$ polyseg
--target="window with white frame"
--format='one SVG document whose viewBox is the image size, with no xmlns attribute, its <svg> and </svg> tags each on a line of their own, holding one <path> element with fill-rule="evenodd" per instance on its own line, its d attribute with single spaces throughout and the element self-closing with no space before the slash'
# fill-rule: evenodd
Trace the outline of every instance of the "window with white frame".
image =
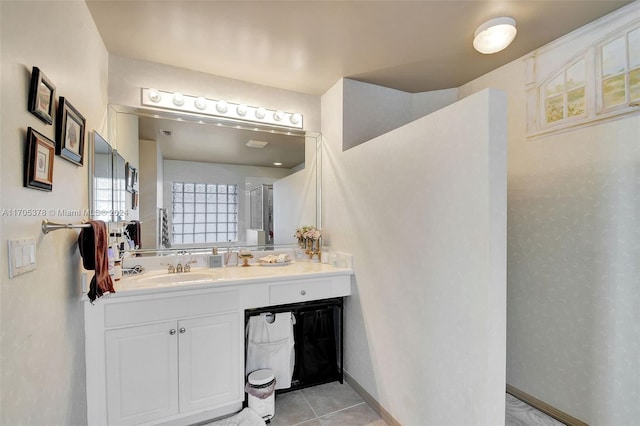
<svg viewBox="0 0 640 426">
<path fill-rule="evenodd" d="M 640 100 L 640 28 L 637 28 L 601 46 L 600 53 L 601 78 L 600 85 L 600 110 L 604 112 L 628 106 L 631 102 Z"/>
<path fill-rule="evenodd" d="M 586 71 L 584 59 L 580 59 L 564 69 L 543 86 L 541 92 L 541 96 L 543 100 L 545 123 L 550 124 L 574 117 L 580 117 L 586 115 Z"/>
<path fill-rule="evenodd" d="M 237 241 L 238 235 L 238 201 L 237 184 L 216 184 L 189 182 L 173 182 L 172 187 L 172 244 L 211 243 Z"/>
</svg>

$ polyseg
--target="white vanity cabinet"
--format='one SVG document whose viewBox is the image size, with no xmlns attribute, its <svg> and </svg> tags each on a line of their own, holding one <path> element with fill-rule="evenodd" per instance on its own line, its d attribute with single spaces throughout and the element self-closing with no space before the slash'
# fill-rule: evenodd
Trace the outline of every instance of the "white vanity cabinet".
<svg viewBox="0 0 640 426">
<path fill-rule="evenodd" d="M 215 279 L 196 284 L 164 284 L 160 279 L 154 288 L 151 280 L 144 280 L 144 287 L 134 277 L 117 282 L 115 294 L 106 295 L 92 303 L 84 301 L 88 425 L 177 425 L 194 424 L 239 411 L 244 400 L 244 311 L 249 309 L 350 295 L 351 270 L 332 268 L 327 265 L 309 264 L 288 267 L 276 275 L 273 268 L 230 268 L 222 281 Z M 255 276 L 261 272 L 266 276 Z"/>
<path fill-rule="evenodd" d="M 90 425 L 116 425 L 159 424 L 172 419 L 176 420 L 204 411 L 227 410 L 241 404 L 244 398 L 243 385 L 243 334 L 242 317 L 238 301 L 238 291 L 221 291 L 171 292 L 160 295 L 102 299 L 93 305 L 86 303 L 85 308 L 86 331 L 88 414 Z"/>
</svg>

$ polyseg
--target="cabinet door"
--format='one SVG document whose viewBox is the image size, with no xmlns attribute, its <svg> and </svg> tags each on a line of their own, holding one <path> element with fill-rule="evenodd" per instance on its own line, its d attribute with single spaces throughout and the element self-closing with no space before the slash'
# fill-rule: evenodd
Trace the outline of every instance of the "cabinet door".
<svg viewBox="0 0 640 426">
<path fill-rule="evenodd" d="M 109 425 L 133 425 L 178 413 L 178 359 L 178 335 L 176 321 L 106 331 L 106 369 L 108 420 Z"/>
<path fill-rule="evenodd" d="M 241 401 L 243 397 L 243 374 L 241 366 L 243 355 L 241 348 L 242 343 L 240 338 L 243 334 L 240 328 L 239 313 L 232 313 L 179 321 L 179 361 L 180 383 L 180 412 L 186 412 L 202 408 L 211 408 L 225 403 Z"/>
</svg>

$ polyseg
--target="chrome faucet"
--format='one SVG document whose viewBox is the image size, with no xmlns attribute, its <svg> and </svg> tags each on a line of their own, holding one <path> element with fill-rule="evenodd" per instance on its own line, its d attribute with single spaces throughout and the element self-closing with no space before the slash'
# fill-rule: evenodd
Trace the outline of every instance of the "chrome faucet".
<svg viewBox="0 0 640 426">
<path fill-rule="evenodd" d="M 182 273 L 183 271 L 183 267 L 181 263 L 179 263 L 176 265 L 175 272 L 178 273 Z"/>
<path fill-rule="evenodd" d="M 171 264 L 169 264 L 168 267 L 168 272 L 169 274 L 174 273 L 175 273 L 175 267 Z"/>
</svg>

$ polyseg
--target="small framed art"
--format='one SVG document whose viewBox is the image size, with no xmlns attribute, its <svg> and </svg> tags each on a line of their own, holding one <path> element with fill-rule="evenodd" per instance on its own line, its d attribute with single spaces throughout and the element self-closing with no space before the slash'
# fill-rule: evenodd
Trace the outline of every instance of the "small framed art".
<svg viewBox="0 0 640 426">
<path fill-rule="evenodd" d="M 56 124 L 56 154 L 77 165 L 82 166 L 84 155 L 85 127 L 86 120 L 64 97 L 60 97 Z"/>
<path fill-rule="evenodd" d="M 24 176 L 24 186 L 26 187 L 48 191 L 52 191 L 53 179 L 53 171 L 55 152 L 55 143 L 50 139 L 29 127 L 27 133 L 27 137 L 25 153 Z"/>
<path fill-rule="evenodd" d="M 53 124 L 53 117 L 54 103 L 56 91 L 56 87 L 39 68 L 34 66 L 32 72 L 28 103 L 28 110 L 44 122 L 48 124 Z"/>
</svg>

